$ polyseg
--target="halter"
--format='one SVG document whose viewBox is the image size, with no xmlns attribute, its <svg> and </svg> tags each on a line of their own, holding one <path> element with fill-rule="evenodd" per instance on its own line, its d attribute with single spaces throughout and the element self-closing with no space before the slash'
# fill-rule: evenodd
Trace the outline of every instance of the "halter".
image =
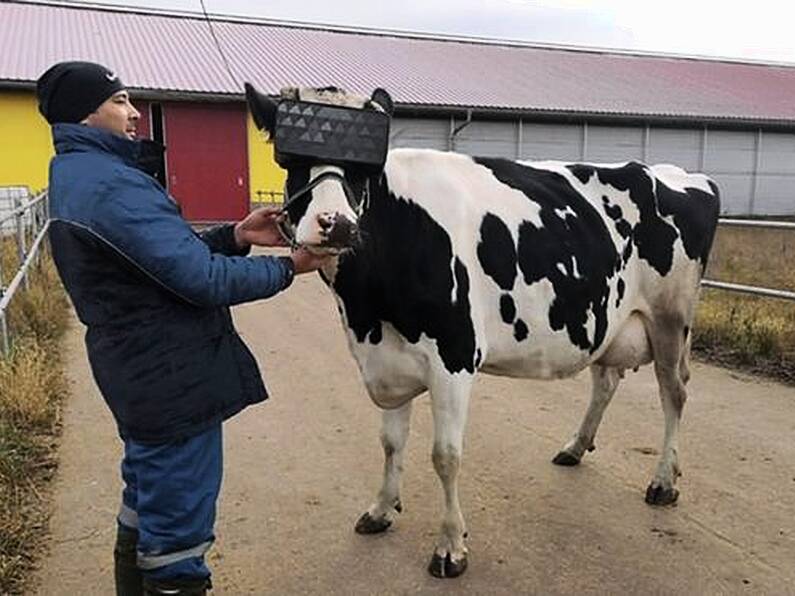
<svg viewBox="0 0 795 596">
<path fill-rule="evenodd" d="M 362 211 L 369 202 L 369 176 L 365 182 L 362 197 L 356 200 L 356 196 L 344 176 L 335 170 L 329 170 L 323 172 L 309 181 L 306 185 L 290 196 L 287 191 L 286 183 L 284 192 L 285 200 L 279 215 L 287 215 L 278 222 L 278 228 L 284 240 L 294 249 L 300 246 L 288 224 L 290 219 L 288 208 L 297 200 L 310 192 L 322 182 L 329 178 L 336 178 L 342 186 L 347 202 L 357 216 L 361 216 Z"/>
</svg>

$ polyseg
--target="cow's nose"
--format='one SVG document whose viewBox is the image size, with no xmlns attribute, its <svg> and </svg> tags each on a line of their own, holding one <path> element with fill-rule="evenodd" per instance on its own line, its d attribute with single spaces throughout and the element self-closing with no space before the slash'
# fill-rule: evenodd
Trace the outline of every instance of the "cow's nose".
<svg viewBox="0 0 795 596">
<path fill-rule="evenodd" d="M 335 223 L 336 216 L 333 214 L 320 214 L 317 216 L 318 224 L 323 232 L 328 232 Z"/>
<path fill-rule="evenodd" d="M 319 219 L 319 223 L 326 238 L 326 242 L 330 245 L 342 247 L 350 247 L 355 245 L 359 241 L 358 228 L 356 222 L 350 220 L 344 215 L 336 215 L 330 219 L 328 227 L 324 226 L 324 222 Z"/>
</svg>

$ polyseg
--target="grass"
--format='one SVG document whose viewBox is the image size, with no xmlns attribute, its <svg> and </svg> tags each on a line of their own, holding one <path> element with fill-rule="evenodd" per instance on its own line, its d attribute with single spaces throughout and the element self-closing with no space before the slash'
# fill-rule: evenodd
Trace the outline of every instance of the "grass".
<svg viewBox="0 0 795 596">
<path fill-rule="evenodd" d="M 704 289 L 697 314 L 694 339 L 694 351 L 710 360 L 773 376 L 784 381 L 795 383 L 795 302 L 745 295 L 712 289 Z M 723 227 L 719 229 L 707 273 L 709 279 L 795 291 L 795 271 L 792 267 L 792 261 L 795 256 L 795 231 Z"/>
<path fill-rule="evenodd" d="M 8 325 L 13 347 L 7 358 L 0 355 L 0 594 L 23 594 L 46 533 L 49 513 L 48 483 L 55 469 L 55 447 L 60 425 L 60 404 L 66 390 L 60 358 L 59 341 L 66 329 L 68 313 L 67 302 L 51 260 L 45 255 L 30 273 L 30 290 L 20 289 L 11 302 L 8 314 Z M 13 241 L 0 241 L 0 265 L 5 276 L 3 281 L 7 284 L 18 265 Z"/>
</svg>

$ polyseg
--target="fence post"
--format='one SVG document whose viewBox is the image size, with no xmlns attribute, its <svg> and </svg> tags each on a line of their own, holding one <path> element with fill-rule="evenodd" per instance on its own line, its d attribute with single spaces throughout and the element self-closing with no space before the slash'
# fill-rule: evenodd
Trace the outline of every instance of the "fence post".
<svg viewBox="0 0 795 596">
<path fill-rule="evenodd" d="M 0 346 L 2 349 L 2 354 L 5 359 L 9 356 L 10 348 L 7 324 L 6 319 L 5 312 L 0 312 Z"/>
<path fill-rule="evenodd" d="M 7 325 L 5 311 L 0 309 L 0 350 L 1 348 L 3 357 L 7 357 L 9 353 L 9 342 Z M 0 299 L 1 301 L 5 293 L 5 287 L 3 282 L 2 267 L 2 245 L 0 245 Z M 2 240 L 2 234 L 0 234 L 0 243 Z"/>
<path fill-rule="evenodd" d="M 37 203 L 33 211 L 33 221 L 32 236 L 34 239 L 38 236 L 38 232 L 41 226 L 43 220 L 41 216 L 42 210 L 42 205 L 38 204 Z M 41 271 L 41 252 L 37 251 L 35 258 L 36 259 L 35 263 L 38 270 Z"/>
<path fill-rule="evenodd" d="M 14 208 L 19 210 L 16 216 L 17 238 L 17 245 L 18 261 L 20 266 L 24 263 L 26 255 L 25 238 L 25 212 L 21 209 L 23 205 L 23 200 L 21 195 L 16 194 L 14 197 Z M 29 290 L 29 280 L 26 273 L 23 277 L 23 282 L 25 290 Z"/>
</svg>

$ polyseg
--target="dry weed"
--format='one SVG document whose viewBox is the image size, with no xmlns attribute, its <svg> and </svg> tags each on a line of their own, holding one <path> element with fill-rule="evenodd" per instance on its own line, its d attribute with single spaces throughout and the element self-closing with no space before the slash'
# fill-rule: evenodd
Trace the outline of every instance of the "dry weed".
<svg viewBox="0 0 795 596">
<path fill-rule="evenodd" d="M 59 341 L 66 328 L 68 317 L 67 301 L 50 258 L 44 254 L 40 264 L 31 268 L 29 289 L 18 289 L 7 314 L 12 350 L 8 357 L 0 356 L 0 594 L 25 594 L 27 579 L 45 535 L 48 516 L 47 483 L 54 469 L 55 438 L 58 430 L 60 403 L 65 387 L 59 351 Z M 0 244 L 0 264 L 6 285 L 19 265 L 13 240 L 1 239 Z"/>
<path fill-rule="evenodd" d="M 694 349 L 723 364 L 740 365 L 790 381 L 795 380 L 795 303 L 776 299 L 735 294 L 720 290 L 704 290 L 697 314 L 695 326 Z M 795 232 L 787 230 L 774 230 L 723 227 L 719 229 L 707 274 L 710 279 L 795 291 L 795 276 L 791 263 L 795 251 Z"/>
</svg>

